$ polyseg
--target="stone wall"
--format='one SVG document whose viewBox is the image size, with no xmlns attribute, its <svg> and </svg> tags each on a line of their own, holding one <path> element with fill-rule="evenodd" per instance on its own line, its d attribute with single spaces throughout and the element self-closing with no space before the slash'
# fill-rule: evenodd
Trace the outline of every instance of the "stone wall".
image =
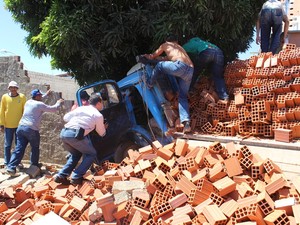
<svg viewBox="0 0 300 225">
<path fill-rule="evenodd" d="M 57 113 L 44 113 L 40 132 L 41 136 L 40 153 L 40 162 L 46 163 L 63 164 L 66 162 L 65 156 L 68 154 L 63 148 L 59 136 L 61 130 L 64 124 L 63 117 L 71 108 L 75 99 L 75 95 L 76 91 L 79 87 L 74 80 L 66 77 L 62 77 L 27 71 L 23 69 L 23 64 L 21 61 L 19 56 L 15 56 L 11 57 L 0 57 L 0 96 L 7 92 L 7 86 L 9 82 L 13 80 L 17 82 L 19 86 L 19 92 L 26 95 L 27 99 L 31 98 L 30 94 L 32 89 L 38 88 L 43 92 L 47 92 L 47 86 L 48 84 L 53 92 L 50 96 L 45 97 L 43 101 L 47 104 L 52 105 L 62 96 L 65 100 Z M 3 157 L 4 141 L 3 133 L 0 132 L 0 157 Z M 24 158 L 25 162 L 29 160 L 29 155 L 31 150 L 28 144 Z"/>
</svg>

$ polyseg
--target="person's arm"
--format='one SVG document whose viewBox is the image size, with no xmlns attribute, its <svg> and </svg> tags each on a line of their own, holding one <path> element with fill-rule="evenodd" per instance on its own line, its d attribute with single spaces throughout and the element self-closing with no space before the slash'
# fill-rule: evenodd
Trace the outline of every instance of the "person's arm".
<svg viewBox="0 0 300 225">
<path fill-rule="evenodd" d="M 43 104 L 43 109 L 41 109 L 45 112 L 56 112 L 59 108 L 59 107 L 64 100 L 62 99 L 58 99 L 60 100 L 57 100 L 56 104 L 52 105 L 52 106 L 44 104 L 45 103 L 41 103 Z"/>
<path fill-rule="evenodd" d="M 3 133 L 4 130 L 5 118 L 5 101 L 4 96 L 2 96 L 0 108 L 0 129 Z"/>
<path fill-rule="evenodd" d="M 260 15 L 258 19 L 257 18 L 256 27 L 256 44 L 260 44 L 261 39 L 260 36 Z"/>
<path fill-rule="evenodd" d="M 160 46 L 153 54 L 145 54 L 144 56 L 149 59 L 154 59 L 161 55 L 164 51 L 163 44 L 161 45 Z"/>
<path fill-rule="evenodd" d="M 23 95 L 22 100 L 22 113 L 23 115 L 24 111 L 25 104 L 27 100 L 27 99 L 25 95 Z"/>
<path fill-rule="evenodd" d="M 284 39 L 286 39 L 288 34 L 289 24 L 289 20 L 287 16 L 288 15 L 283 15 L 284 29 Z"/>
<path fill-rule="evenodd" d="M 106 126 L 104 124 L 104 119 L 102 114 L 99 115 L 101 116 L 97 116 L 96 119 L 96 127 L 95 129 L 98 134 L 103 137 L 106 133 Z"/>
<path fill-rule="evenodd" d="M 54 92 L 50 89 L 48 90 L 47 91 L 47 92 L 42 95 L 42 98 L 44 98 L 48 96 L 50 94 Z"/>
<path fill-rule="evenodd" d="M 65 122 L 69 122 L 74 115 L 76 114 L 76 110 L 72 110 L 74 111 L 71 111 L 65 114 L 63 118 L 63 119 Z"/>
</svg>

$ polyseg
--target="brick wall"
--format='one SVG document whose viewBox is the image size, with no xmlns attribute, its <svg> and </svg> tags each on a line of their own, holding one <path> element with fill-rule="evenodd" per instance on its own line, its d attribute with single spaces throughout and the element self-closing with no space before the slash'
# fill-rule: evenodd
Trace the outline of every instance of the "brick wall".
<svg viewBox="0 0 300 225">
<path fill-rule="evenodd" d="M 75 98 L 75 94 L 78 87 L 74 80 L 65 77 L 61 77 L 39 73 L 23 70 L 23 64 L 19 56 L 15 56 L 11 57 L 0 57 L 0 96 L 7 92 L 7 86 L 10 81 L 14 80 L 20 85 L 19 92 L 25 94 L 28 100 L 31 96 L 30 93 L 32 89 L 39 88 L 41 91 L 46 92 L 47 88 L 46 84 L 49 85 L 54 92 L 49 96 L 48 96 L 43 100 L 47 104 L 52 105 L 62 96 L 65 100 L 59 111 L 55 113 L 44 113 L 40 132 L 41 136 L 40 151 L 40 162 L 47 163 L 63 164 L 66 162 L 65 157 L 67 153 L 63 148 L 59 136 L 61 130 L 64 124 L 63 117 L 70 109 Z M 0 132 L 0 157 L 3 157 L 4 140 L 3 133 Z M 25 162 L 29 160 L 30 146 L 28 146 L 24 158 Z"/>
</svg>

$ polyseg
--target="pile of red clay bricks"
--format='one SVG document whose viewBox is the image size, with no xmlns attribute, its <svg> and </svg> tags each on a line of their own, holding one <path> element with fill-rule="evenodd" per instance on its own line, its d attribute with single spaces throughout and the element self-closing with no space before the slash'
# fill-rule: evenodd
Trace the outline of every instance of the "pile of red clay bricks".
<svg viewBox="0 0 300 225">
<path fill-rule="evenodd" d="M 300 48 L 292 44 L 287 44 L 286 48 L 278 54 L 274 55 L 271 53 L 262 53 L 247 60 L 237 60 L 227 65 L 224 76 L 229 94 L 235 98 L 227 104 L 217 100 L 216 94 L 211 87 L 210 83 L 206 77 L 201 79 L 190 98 L 190 104 L 192 119 L 192 129 L 196 132 L 208 133 L 213 133 L 224 136 L 234 136 L 238 135 L 245 136 L 249 135 L 268 138 L 273 138 L 279 141 L 290 142 L 294 139 L 300 137 Z"/>
<path fill-rule="evenodd" d="M 51 214 L 62 220 L 58 224 L 89 225 L 185 225 L 200 225 L 204 224 L 217 225 L 277 225 L 300 224 L 300 176 L 289 182 L 281 172 L 280 168 L 269 159 L 261 159 L 257 154 L 253 154 L 247 146 L 237 147 L 232 143 L 228 143 L 224 146 L 218 142 L 214 142 L 208 147 L 201 147 L 196 144 L 189 145 L 187 141 L 182 139 L 177 139 L 174 143 L 162 146 L 157 141 L 136 151 L 129 151 L 129 155 L 119 164 L 105 162 L 100 166 L 96 166 L 94 174 L 85 174 L 86 181 L 81 185 L 62 185 L 54 182 L 52 176 L 46 176 L 31 185 L 18 185 L 1 190 L 0 215 L 0 224 L 13 225 L 32 225 Z"/>
</svg>

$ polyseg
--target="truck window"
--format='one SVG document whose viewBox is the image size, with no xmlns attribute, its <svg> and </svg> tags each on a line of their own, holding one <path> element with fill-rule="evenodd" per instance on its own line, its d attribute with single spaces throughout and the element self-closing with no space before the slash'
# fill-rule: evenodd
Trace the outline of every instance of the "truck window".
<svg viewBox="0 0 300 225">
<path fill-rule="evenodd" d="M 120 102 L 118 94 L 114 86 L 110 84 L 107 84 L 106 86 L 108 95 L 109 103 L 112 104 L 116 104 Z"/>
<path fill-rule="evenodd" d="M 84 91 L 86 91 L 90 96 L 96 94 L 101 96 L 103 101 L 103 105 L 104 109 L 108 108 L 114 105 L 119 103 L 120 101 L 118 94 L 118 92 L 113 84 L 107 83 L 105 84 L 101 84 L 94 86 L 90 88 L 85 89 Z"/>
</svg>

